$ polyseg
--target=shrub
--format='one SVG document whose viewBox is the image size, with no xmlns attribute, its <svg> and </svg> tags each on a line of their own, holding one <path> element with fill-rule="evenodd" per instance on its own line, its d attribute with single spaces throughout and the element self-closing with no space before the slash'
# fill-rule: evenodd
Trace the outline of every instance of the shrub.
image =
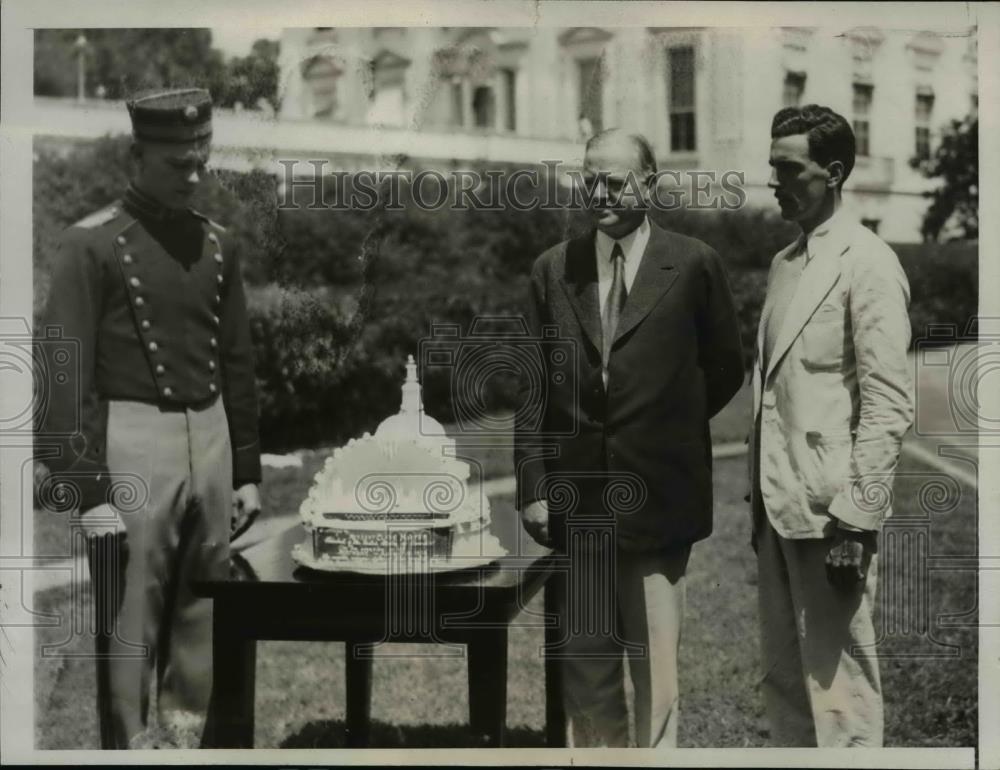
<svg viewBox="0 0 1000 770">
<path fill-rule="evenodd" d="M 705 242 L 720 254 L 730 271 L 746 269 L 769 269 L 773 256 L 797 237 L 800 231 L 797 226 L 782 219 L 776 211 L 754 208 L 731 211 L 707 210 L 680 210 L 665 212 L 653 212 L 652 218 L 667 229 L 694 237 Z"/>
<path fill-rule="evenodd" d="M 949 324 L 955 329 L 955 336 L 976 338 L 972 323 L 978 314 L 978 241 L 954 241 L 947 243 L 897 244 L 893 245 L 909 281 L 911 298 L 910 315 L 913 341 L 928 337 L 930 325 Z"/>
<path fill-rule="evenodd" d="M 398 382 L 403 364 L 387 351 L 373 349 L 365 326 L 355 325 L 352 296 L 336 297 L 329 289 L 301 290 L 270 285 L 248 290 L 248 298 L 251 334 L 254 344 L 260 403 L 260 429 L 263 446 L 273 450 L 314 444 L 324 441 L 341 441 L 370 429 L 399 402 Z"/>
</svg>

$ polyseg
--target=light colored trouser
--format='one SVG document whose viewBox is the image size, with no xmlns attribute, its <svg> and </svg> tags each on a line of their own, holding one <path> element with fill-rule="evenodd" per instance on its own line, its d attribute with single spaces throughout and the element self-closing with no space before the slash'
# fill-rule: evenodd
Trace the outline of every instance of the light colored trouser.
<svg viewBox="0 0 1000 770">
<path fill-rule="evenodd" d="M 625 692 L 623 655 L 627 654 L 634 695 L 637 746 L 642 747 L 676 747 L 679 700 L 677 664 L 684 604 L 684 576 L 690 547 L 667 553 L 614 552 L 615 565 L 595 565 L 596 553 L 572 560 L 571 574 L 555 574 L 559 619 L 564 643 L 557 652 L 562 672 L 563 699 L 567 722 L 567 747 L 624 747 L 628 745 L 628 716 Z M 567 602 L 567 582 L 573 587 Z M 599 575 L 614 575 L 614 579 L 602 579 Z"/>
<path fill-rule="evenodd" d="M 771 729 L 772 742 L 779 746 L 820 747 L 882 747 L 884 719 L 873 622 L 873 613 L 877 581 L 877 555 L 873 556 L 864 583 L 848 593 L 828 583 L 824 561 L 832 542 L 831 538 L 790 540 L 782 537 L 765 521 L 758 529 L 758 584 L 763 670 L 762 688 Z"/>
<path fill-rule="evenodd" d="M 121 515 L 125 525 L 122 584 L 115 588 L 115 581 L 101 580 L 115 592 L 107 602 L 118 605 L 115 632 L 98 639 L 106 647 L 107 657 L 98 661 L 99 705 L 103 748 L 124 748 L 146 725 L 153 662 L 157 664 L 157 706 L 162 724 L 176 709 L 206 716 L 212 681 L 212 601 L 194 596 L 190 582 L 201 577 L 225 575 L 229 553 L 229 529 L 232 507 L 232 459 L 227 421 L 221 398 L 207 408 L 162 412 L 156 406 L 135 402 L 115 401 L 108 403 L 107 458 L 110 473 L 132 473 L 148 486 L 148 502 L 139 510 Z M 91 570 L 112 571 L 98 560 Z"/>
</svg>

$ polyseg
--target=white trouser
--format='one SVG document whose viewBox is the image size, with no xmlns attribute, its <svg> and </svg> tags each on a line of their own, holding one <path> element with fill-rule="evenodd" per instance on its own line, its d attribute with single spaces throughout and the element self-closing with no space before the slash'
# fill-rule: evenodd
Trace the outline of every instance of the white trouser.
<svg viewBox="0 0 1000 770">
<path fill-rule="evenodd" d="M 574 555 L 570 545 L 571 572 L 554 574 L 562 643 L 553 653 L 562 669 L 563 698 L 567 721 L 567 745 L 571 747 L 624 747 L 628 745 L 628 716 L 624 686 L 624 657 L 627 653 L 633 687 L 637 746 L 642 747 L 676 747 L 679 694 L 677 676 L 677 660 L 684 606 L 684 575 L 690 550 L 689 546 L 669 552 L 624 552 L 613 547 L 593 549 Z"/>
<path fill-rule="evenodd" d="M 766 520 L 758 528 L 758 585 L 763 675 L 762 687 L 773 743 L 780 746 L 818 747 L 882 746 L 884 720 L 873 616 L 878 571 L 876 554 L 870 561 L 864 583 L 847 592 L 828 583 L 824 561 L 832 543 L 832 538 L 791 540 L 780 536 Z"/>
<path fill-rule="evenodd" d="M 232 459 L 227 421 L 221 398 L 202 410 L 162 411 L 154 405 L 120 401 L 109 402 L 107 436 L 107 458 L 110 474 L 128 474 L 145 486 L 146 503 L 138 510 L 122 514 L 126 534 L 92 543 L 91 560 L 96 611 L 105 615 L 104 632 L 98 638 L 98 700 L 102 748 L 124 748 L 146 724 L 152 672 L 156 662 L 158 712 L 162 721 L 175 711 L 186 711 L 205 718 L 212 683 L 212 601 L 194 596 L 191 582 L 201 577 L 224 577 L 228 568 L 230 519 L 232 508 Z"/>
</svg>

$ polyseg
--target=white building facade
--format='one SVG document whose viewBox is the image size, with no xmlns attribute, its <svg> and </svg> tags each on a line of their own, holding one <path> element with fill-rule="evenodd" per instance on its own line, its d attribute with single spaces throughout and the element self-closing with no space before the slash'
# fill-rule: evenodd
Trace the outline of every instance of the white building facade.
<svg viewBox="0 0 1000 770">
<path fill-rule="evenodd" d="M 558 161 L 571 168 L 581 165 L 585 139 L 602 128 L 620 126 L 647 136 L 663 171 L 742 172 L 747 206 L 776 207 L 767 185 L 771 119 L 782 106 L 818 103 L 833 108 L 852 121 L 858 140 L 858 158 L 845 188 L 845 205 L 889 242 L 916 242 L 928 200 L 922 194 L 935 185 L 910 166 L 911 158 L 936 148 L 942 127 L 977 110 L 978 63 L 975 28 L 927 31 L 809 28 L 393 28 L 291 28 L 280 31 L 280 109 L 277 115 L 219 109 L 214 118 L 213 165 L 240 170 L 264 168 L 285 179 L 292 158 L 296 177 L 314 172 L 371 170 L 422 167 L 444 171 L 486 163 L 525 166 Z M 83 139 L 131 130 L 123 105 L 101 100 L 83 102 L 35 97 L 33 122 L 54 137 Z"/>
<path fill-rule="evenodd" d="M 338 150 L 337 133 L 371 129 L 366 146 L 372 155 L 399 153 L 446 168 L 473 161 L 539 163 L 543 158 L 579 164 L 583 139 L 599 129 L 619 125 L 647 136 L 663 169 L 744 172 L 749 205 L 774 205 L 767 184 L 770 119 L 782 106 L 811 103 L 826 104 L 852 121 L 859 142 L 856 167 L 846 186 L 846 205 L 890 242 L 918 241 L 929 182 L 910 166 L 910 158 L 935 148 L 943 124 L 966 116 L 977 107 L 977 58 L 975 29 L 924 31 L 857 29 L 843 32 L 806 28 L 746 29 L 704 28 L 353 28 L 285 29 L 281 39 L 282 105 L 278 121 L 328 127 L 326 146 L 334 165 L 364 166 L 366 154 Z"/>
</svg>

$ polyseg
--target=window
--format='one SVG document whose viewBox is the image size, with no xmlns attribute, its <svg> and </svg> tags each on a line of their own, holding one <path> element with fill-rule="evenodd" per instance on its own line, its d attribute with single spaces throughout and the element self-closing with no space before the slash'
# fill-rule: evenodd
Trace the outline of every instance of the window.
<svg viewBox="0 0 1000 770">
<path fill-rule="evenodd" d="M 508 68 L 504 68 L 500 70 L 502 87 L 505 96 L 506 110 L 504 129 L 515 132 L 517 123 L 516 108 L 516 70 Z"/>
<path fill-rule="evenodd" d="M 603 64 L 601 58 L 588 58 L 578 60 L 579 90 L 579 119 L 588 121 L 591 128 L 594 133 L 600 132 L 603 128 Z"/>
<path fill-rule="evenodd" d="M 451 123 L 455 126 L 461 126 L 464 124 L 463 93 L 463 88 L 462 81 L 457 77 L 452 79 L 451 86 Z"/>
<path fill-rule="evenodd" d="M 915 156 L 921 160 L 930 158 L 930 130 L 934 101 L 934 94 L 928 91 L 917 92 L 915 104 Z"/>
<path fill-rule="evenodd" d="M 873 96 L 873 86 L 867 84 L 855 83 L 853 87 L 853 128 L 856 138 L 856 151 L 858 156 L 870 156 L 870 121 Z"/>
<path fill-rule="evenodd" d="M 402 126 L 405 121 L 405 86 L 406 72 L 410 61 L 384 50 L 370 63 L 370 101 L 367 118 L 368 123 L 392 126 Z"/>
<path fill-rule="evenodd" d="M 696 150 L 694 47 L 671 48 L 668 52 L 668 77 L 669 89 L 668 100 L 669 104 L 670 146 L 672 152 L 687 152 Z"/>
<path fill-rule="evenodd" d="M 865 227 L 872 231 L 873 233 L 878 234 L 879 227 L 880 223 L 880 219 L 863 218 L 860 223 Z"/>
<path fill-rule="evenodd" d="M 496 102 L 493 90 L 490 86 L 479 86 L 474 89 L 472 102 L 474 122 L 475 127 L 494 129 L 496 121 Z"/>
<path fill-rule="evenodd" d="M 313 117 L 330 119 L 338 117 L 338 80 L 342 73 L 341 69 L 333 60 L 326 57 L 317 56 L 305 63 L 303 70 L 303 78 L 310 100 L 310 111 Z"/>
<path fill-rule="evenodd" d="M 785 76 L 783 92 L 783 107 L 797 107 L 801 105 L 804 92 L 806 77 L 805 73 L 799 72 L 788 71 Z"/>
</svg>

